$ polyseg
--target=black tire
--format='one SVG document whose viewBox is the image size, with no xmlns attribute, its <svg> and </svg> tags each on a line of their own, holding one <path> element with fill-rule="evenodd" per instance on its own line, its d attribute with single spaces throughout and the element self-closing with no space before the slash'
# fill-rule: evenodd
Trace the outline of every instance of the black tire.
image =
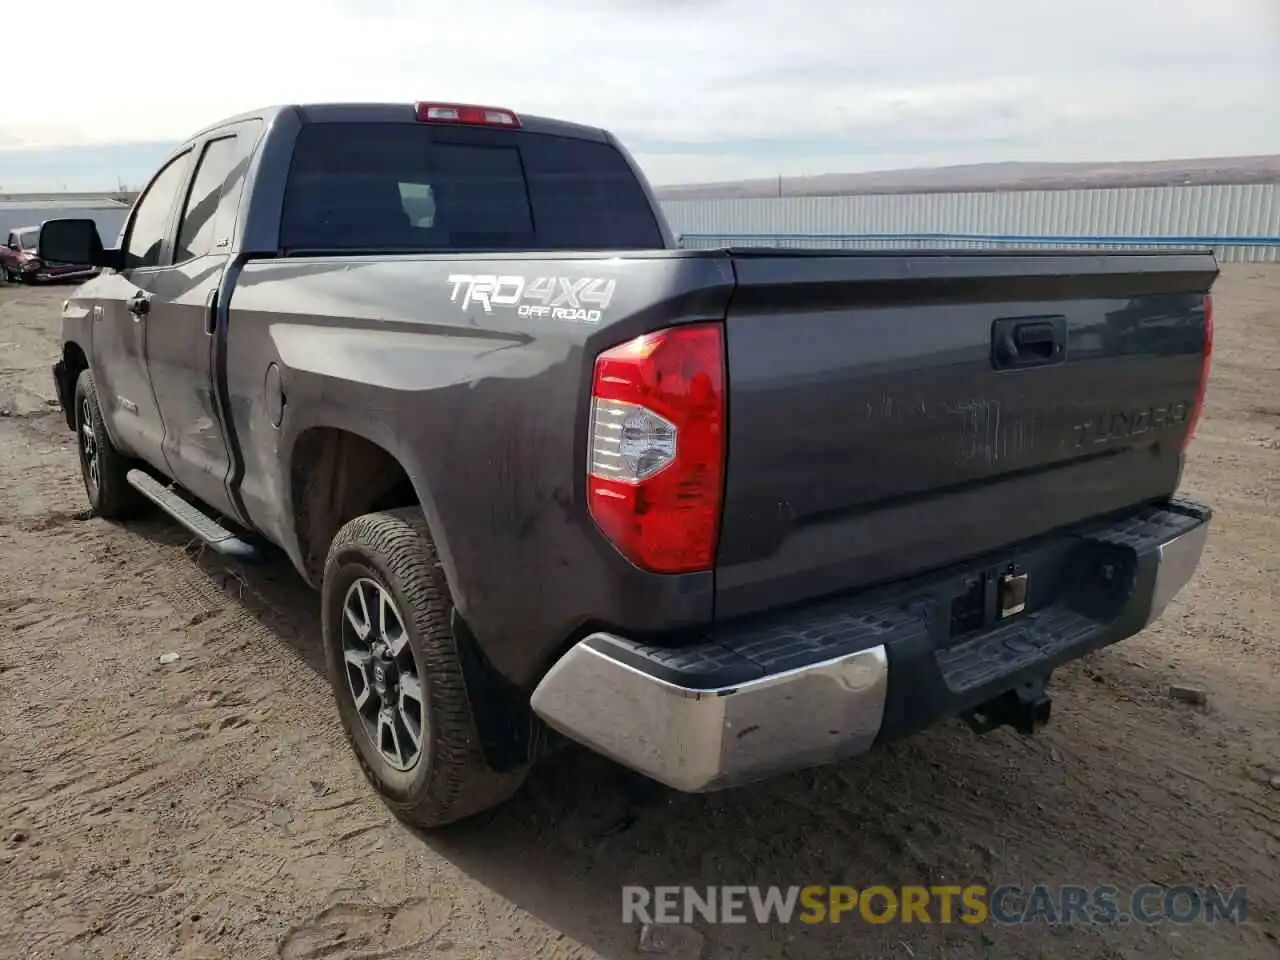
<svg viewBox="0 0 1280 960">
<path fill-rule="evenodd" d="M 143 497 L 127 482 L 126 475 L 133 463 L 114 447 L 106 431 L 92 374 L 87 368 L 79 374 L 74 393 L 74 420 L 82 478 L 91 509 L 95 515 L 108 519 L 124 519 L 136 513 L 141 505 Z M 97 458 L 96 471 L 91 467 L 91 457 L 86 444 L 90 439 Z M 86 423 L 90 428 L 92 437 L 86 435 Z"/>
<path fill-rule="evenodd" d="M 367 778 L 399 818 L 421 828 L 437 827 L 478 814 L 507 800 L 523 783 L 528 769 L 497 773 L 484 760 L 451 626 L 452 600 L 424 516 L 419 508 L 405 508 L 360 516 L 340 528 L 327 554 L 322 591 L 323 637 L 329 674 L 344 731 Z M 369 580 L 387 592 L 395 605 L 422 691 L 419 756 L 409 769 L 399 769 L 380 752 L 370 723 L 381 733 L 382 728 L 358 708 L 350 668 L 356 678 L 367 678 L 364 668 L 348 665 L 343 646 L 356 640 L 343 609 L 361 582 L 367 589 Z M 366 691 L 375 689 L 364 679 Z"/>
</svg>

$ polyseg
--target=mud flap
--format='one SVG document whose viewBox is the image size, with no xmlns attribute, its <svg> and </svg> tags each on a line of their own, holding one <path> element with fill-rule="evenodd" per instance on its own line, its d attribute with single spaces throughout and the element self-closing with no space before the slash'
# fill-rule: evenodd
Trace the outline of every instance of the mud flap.
<svg viewBox="0 0 1280 960">
<path fill-rule="evenodd" d="M 69 430 L 75 431 L 73 395 L 74 395 L 74 384 L 68 383 L 68 371 L 64 361 L 58 361 L 52 368 L 56 397 L 64 413 L 64 417 Z"/>
</svg>

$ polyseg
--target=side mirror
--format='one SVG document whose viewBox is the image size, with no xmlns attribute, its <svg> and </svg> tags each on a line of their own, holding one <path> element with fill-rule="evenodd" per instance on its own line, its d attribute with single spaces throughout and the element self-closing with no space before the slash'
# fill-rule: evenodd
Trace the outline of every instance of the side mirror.
<svg viewBox="0 0 1280 960">
<path fill-rule="evenodd" d="M 44 262 L 56 262 L 79 265 L 114 266 L 114 260 L 104 249 L 95 221 L 87 219 L 58 219 L 45 221 L 41 227 L 38 243 L 38 255 Z"/>
</svg>

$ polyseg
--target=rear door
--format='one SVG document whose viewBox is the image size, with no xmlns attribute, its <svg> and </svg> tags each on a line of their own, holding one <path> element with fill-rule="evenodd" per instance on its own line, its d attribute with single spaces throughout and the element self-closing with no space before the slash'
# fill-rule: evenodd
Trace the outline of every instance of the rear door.
<svg viewBox="0 0 1280 960">
<path fill-rule="evenodd" d="M 192 161 L 190 149 L 177 154 L 156 174 L 135 205 L 123 234 L 121 270 L 104 274 L 96 288 L 100 297 L 92 305 L 94 319 L 92 360 L 99 402 L 115 443 L 159 469 L 166 468 L 162 449 L 163 427 L 149 379 L 146 360 L 146 334 L 153 289 L 163 276 L 170 253 L 170 231 L 178 201 L 188 180 Z"/>
<path fill-rule="evenodd" d="M 1196 405 L 1206 342 L 1205 296 L 1218 272 L 1212 254 L 968 255 L 866 254 L 820 256 L 735 252 L 736 289 L 725 328 L 730 401 L 726 488 L 717 582 L 717 617 L 921 573 L 1093 517 L 1169 496 L 1179 483 L 1183 448 Z"/>
<path fill-rule="evenodd" d="M 258 121 L 218 129 L 193 147 L 196 167 L 181 197 L 169 262 L 150 279 L 148 290 L 152 297 L 146 332 L 147 365 L 163 428 L 163 454 L 169 475 L 205 503 L 228 516 L 237 516 L 226 488 L 232 454 L 217 382 L 219 339 L 217 299 L 229 257 L 231 236 Z"/>
</svg>

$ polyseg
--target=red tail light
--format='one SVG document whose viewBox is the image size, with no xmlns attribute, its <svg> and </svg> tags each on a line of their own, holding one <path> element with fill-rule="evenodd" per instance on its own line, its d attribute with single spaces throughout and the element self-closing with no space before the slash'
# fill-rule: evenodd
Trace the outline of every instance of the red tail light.
<svg viewBox="0 0 1280 960">
<path fill-rule="evenodd" d="M 717 545 L 723 490 L 725 451 L 724 346 L 719 324 L 698 324 L 671 328 L 642 336 L 603 352 L 596 360 L 592 387 L 587 486 L 589 511 L 604 535 L 635 565 L 657 573 L 682 573 L 712 569 Z"/>
<path fill-rule="evenodd" d="M 438 103 L 418 102 L 416 106 L 416 117 L 421 122 L 427 122 L 482 125 L 516 128 L 521 126 L 519 118 L 513 111 L 502 108 L 450 103 Z"/>
<path fill-rule="evenodd" d="M 1181 444 L 1184 452 L 1191 440 L 1198 425 L 1203 409 L 1210 372 L 1214 333 L 1213 316 L 1213 300 L 1211 294 L 1206 294 L 1204 301 L 1204 332 L 1202 369 L 1196 397 L 1189 419 L 1188 429 Z"/>
</svg>

